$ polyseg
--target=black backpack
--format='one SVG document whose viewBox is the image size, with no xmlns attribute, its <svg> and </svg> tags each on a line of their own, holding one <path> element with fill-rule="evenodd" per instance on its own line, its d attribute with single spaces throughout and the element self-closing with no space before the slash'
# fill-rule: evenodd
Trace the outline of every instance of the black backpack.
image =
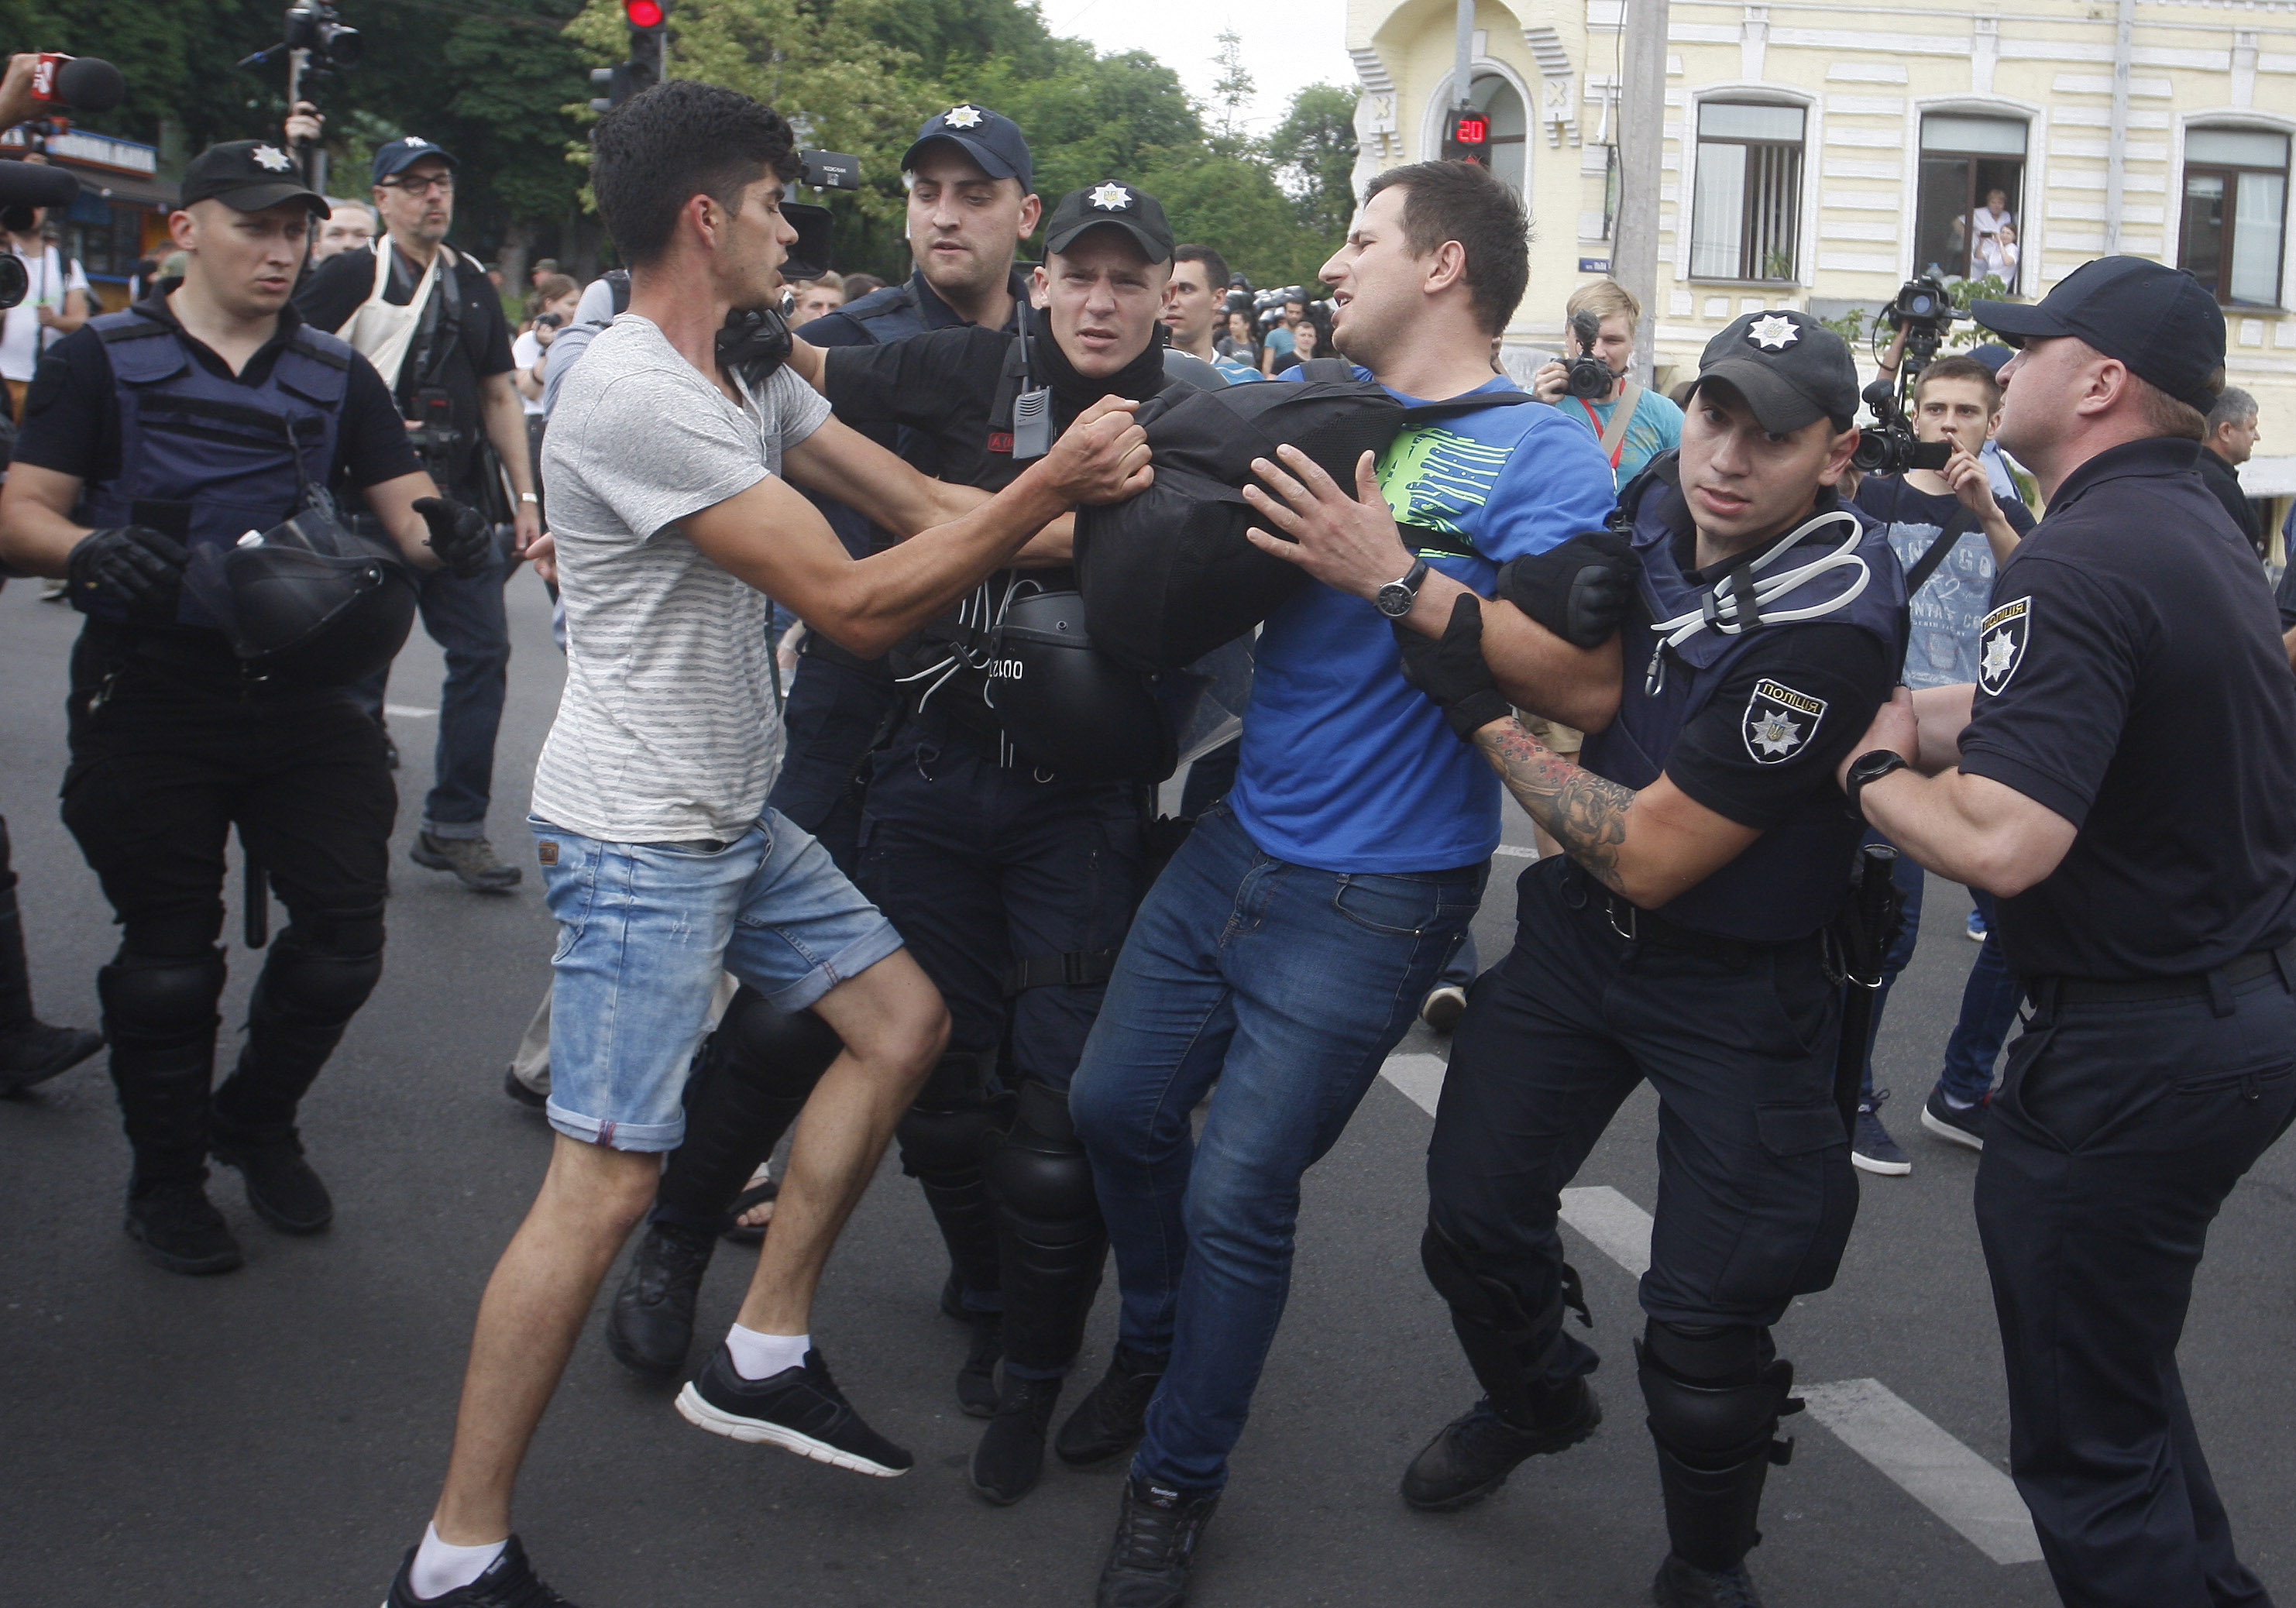
<svg viewBox="0 0 2296 1608">
<path fill-rule="evenodd" d="M 1403 429 L 1449 415 L 1532 400 L 1516 390 L 1488 392 L 1407 409 L 1375 383 L 1357 380 L 1341 360 L 1315 359 L 1307 381 L 1242 384 L 1211 391 L 1166 390 L 1136 411 L 1153 455 L 1154 483 L 1121 505 L 1080 508 L 1076 518 L 1075 564 L 1091 638 L 1096 649 L 1136 670 L 1161 671 L 1185 667 L 1258 626 L 1307 578 L 1298 568 L 1252 546 L 1243 532 L 1259 520 L 1241 493 L 1254 479 L 1249 464 L 1286 443 L 1301 450 L 1343 486 L 1353 486 L 1356 464 L 1364 451 L 1383 452 Z M 1464 552 L 1457 537 L 1422 531 L 1407 538 L 1423 548 Z"/>
</svg>

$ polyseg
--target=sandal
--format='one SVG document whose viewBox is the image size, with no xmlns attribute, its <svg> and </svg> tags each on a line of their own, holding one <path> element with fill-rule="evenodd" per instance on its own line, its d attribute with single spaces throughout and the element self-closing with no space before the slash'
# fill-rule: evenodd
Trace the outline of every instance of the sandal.
<svg viewBox="0 0 2296 1608">
<path fill-rule="evenodd" d="M 729 1226 L 720 1235 L 726 1243 L 751 1246 L 762 1245 L 770 1221 L 752 1226 L 742 1224 L 739 1219 L 756 1207 L 776 1201 L 780 1183 L 761 1170 L 735 1199 L 727 1214 Z"/>
</svg>

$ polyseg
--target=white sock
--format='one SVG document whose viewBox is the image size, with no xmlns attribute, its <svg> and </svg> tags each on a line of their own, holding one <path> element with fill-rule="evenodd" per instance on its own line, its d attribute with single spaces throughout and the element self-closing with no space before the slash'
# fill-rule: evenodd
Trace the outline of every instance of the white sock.
<svg viewBox="0 0 2296 1608">
<path fill-rule="evenodd" d="M 761 1380 L 801 1366 L 810 1347 L 809 1335 L 780 1335 L 759 1333 L 735 1323 L 731 1328 L 726 1341 L 737 1373 L 745 1380 Z"/>
<path fill-rule="evenodd" d="M 504 1552 L 508 1539 L 474 1546 L 455 1546 L 442 1540 L 434 1523 L 428 1526 L 410 1569 L 410 1586 L 417 1597 L 426 1599 L 439 1597 L 476 1580 Z"/>
</svg>

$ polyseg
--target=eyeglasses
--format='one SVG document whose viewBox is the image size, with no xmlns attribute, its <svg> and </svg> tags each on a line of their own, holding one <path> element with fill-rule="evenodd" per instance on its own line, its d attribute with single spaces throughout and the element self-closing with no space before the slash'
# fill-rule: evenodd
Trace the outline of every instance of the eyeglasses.
<svg viewBox="0 0 2296 1608">
<path fill-rule="evenodd" d="M 381 181 L 385 186 L 399 188 L 412 194 L 418 194 L 433 192 L 442 194 L 451 194 L 455 189 L 455 178 L 451 172 L 436 174 L 428 177 L 408 176 Z"/>
</svg>

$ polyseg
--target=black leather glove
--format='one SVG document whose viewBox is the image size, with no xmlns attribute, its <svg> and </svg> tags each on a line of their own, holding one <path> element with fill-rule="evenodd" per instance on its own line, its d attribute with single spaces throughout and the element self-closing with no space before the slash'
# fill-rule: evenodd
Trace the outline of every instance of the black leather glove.
<svg viewBox="0 0 2296 1608">
<path fill-rule="evenodd" d="M 1597 647 L 1615 631 L 1633 596 L 1641 569 L 1627 536 L 1608 529 L 1581 533 L 1545 553 L 1512 559 L 1499 571 L 1496 594 L 1556 636 L 1583 650 Z"/>
<path fill-rule="evenodd" d="M 715 335 L 715 353 L 720 373 L 729 374 L 742 369 L 753 386 L 760 385 L 786 362 L 791 354 L 793 337 L 790 325 L 778 309 L 731 309 L 726 324 Z"/>
<path fill-rule="evenodd" d="M 438 555 L 446 570 L 457 578 L 473 579 L 487 570 L 495 557 L 494 534 L 481 513 L 450 499 L 433 496 L 416 499 L 413 505 L 430 529 L 427 543 Z"/>
<path fill-rule="evenodd" d="M 94 530 L 71 549 L 67 562 L 69 596 L 74 606 L 85 612 L 99 603 L 122 606 L 140 623 L 174 623 L 182 579 L 192 555 L 183 545 L 160 530 L 133 525 Z"/>
<path fill-rule="evenodd" d="M 1460 740 L 1472 742 L 1475 732 L 1495 721 L 1512 717 L 1513 704 L 1499 690 L 1481 651 L 1482 620 L 1480 597 L 1468 591 L 1456 598 L 1450 619 L 1440 639 L 1431 639 L 1397 620 L 1390 622 L 1401 649 L 1403 677 L 1439 705 Z"/>
</svg>

